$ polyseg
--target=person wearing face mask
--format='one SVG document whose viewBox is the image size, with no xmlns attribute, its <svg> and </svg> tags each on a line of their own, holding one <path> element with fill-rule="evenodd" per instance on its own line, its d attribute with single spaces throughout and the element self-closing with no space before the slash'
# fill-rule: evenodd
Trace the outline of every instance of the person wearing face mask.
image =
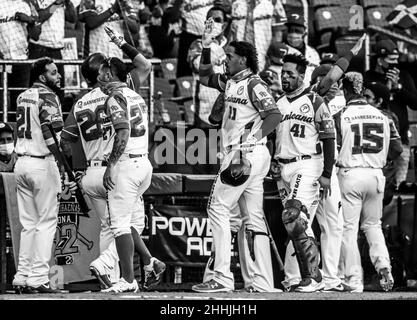
<svg viewBox="0 0 417 320">
<path fill-rule="evenodd" d="M 214 104 L 220 93 L 218 90 L 201 85 L 198 74 L 201 57 L 203 48 L 201 39 L 197 39 L 192 43 L 188 52 L 187 60 L 192 70 L 194 79 L 194 103 L 196 110 L 196 126 L 205 128 L 212 127 L 209 117 Z M 218 4 L 209 9 L 207 15 L 207 19 L 211 19 L 213 24 L 213 36 L 215 36 L 214 41 L 210 44 L 212 64 L 215 72 L 220 73 L 224 73 L 224 63 L 226 59 L 226 55 L 224 49 L 228 42 L 228 41 L 224 33 L 228 25 L 227 9 L 223 6 Z"/>
<path fill-rule="evenodd" d="M 376 52 L 375 56 L 376 60 L 375 66 L 373 70 L 368 70 L 364 75 L 364 84 L 367 86 L 372 83 L 380 83 L 386 85 L 390 91 L 391 97 L 389 105 L 390 110 L 394 112 L 397 116 L 399 121 L 399 125 L 398 130 L 401 138 L 403 149 L 401 156 L 394 160 L 395 164 L 398 168 L 396 176 L 397 186 L 407 178 L 407 174 L 410 157 L 409 136 L 409 119 L 407 106 L 413 110 L 417 110 L 417 89 L 413 79 L 407 70 L 399 70 L 398 66 L 399 52 L 397 46 L 392 40 L 385 39 L 377 42 L 376 47 Z"/>
<path fill-rule="evenodd" d="M 14 150 L 14 145 L 13 130 L 10 125 L 6 123 L 0 122 L 0 172 L 12 172 L 18 157 Z"/>
<path fill-rule="evenodd" d="M 309 84 L 311 79 L 311 75 L 313 71 L 320 63 L 320 57 L 316 50 L 307 44 L 306 43 L 305 38 L 307 34 L 306 29 L 306 24 L 304 16 L 297 13 L 292 13 L 287 15 L 288 20 L 286 24 L 288 30 L 287 31 L 286 44 L 296 49 L 302 53 L 307 60 L 309 64 L 308 64 L 304 80 L 304 83 L 307 87 Z"/>
</svg>

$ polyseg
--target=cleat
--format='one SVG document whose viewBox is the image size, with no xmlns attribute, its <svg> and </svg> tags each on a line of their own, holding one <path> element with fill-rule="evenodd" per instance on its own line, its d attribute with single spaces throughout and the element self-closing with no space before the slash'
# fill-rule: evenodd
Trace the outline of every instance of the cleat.
<svg viewBox="0 0 417 320">
<path fill-rule="evenodd" d="M 394 280 L 390 270 L 387 268 L 382 268 L 379 272 L 380 279 L 380 283 L 381 287 L 385 292 L 392 291 L 394 283 Z"/>
<path fill-rule="evenodd" d="M 352 292 L 353 288 L 352 288 L 345 284 L 341 283 L 336 286 L 329 287 L 325 287 L 322 291 L 323 292 Z"/>
<path fill-rule="evenodd" d="M 91 263 L 89 268 L 92 275 L 99 281 L 101 290 L 107 289 L 111 287 L 112 287 L 112 282 L 111 282 L 109 274 L 106 273 L 106 270 L 104 266 L 96 259 Z"/>
<path fill-rule="evenodd" d="M 160 283 L 161 279 L 161 275 L 163 274 L 166 269 L 166 267 L 165 263 L 164 263 L 159 260 L 155 258 L 151 258 L 152 269 L 148 269 L 147 266 L 144 267 L 145 277 L 143 285 L 144 290 L 148 290 L 153 287 Z"/>
<path fill-rule="evenodd" d="M 216 281 L 212 279 L 212 280 L 200 284 L 194 285 L 192 286 L 192 290 L 196 292 L 205 293 L 227 292 L 233 291 L 231 289 L 227 288 L 221 284 Z"/>
<path fill-rule="evenodd" d="M 325 285 L 323 281 L 318 282 L 312 278 L 306 278 L 302 280 L 295 290 L 295 292 L 311 293 L 314 292 L 324 289 Z"/>
<path fill-rule="evenodd" d="M 101 292 L 108 293 L 119 293 L 130 292 L 135 293 L 139 291 L 139 287 L 137 282 L 135 278 L 132 283 L 130 283 L 121 278 L 120 281 L 115 284 L 111 287 L 107 289 L 101 290 Z"/>
<path fill-rule="evenodd" d="M 34 294 L 38 292 L 32 288 L 27 286 L 15 285 L 14 287 L 13 285 L 13 290 L 14 290 L 16 294 Z"/>
</svg>

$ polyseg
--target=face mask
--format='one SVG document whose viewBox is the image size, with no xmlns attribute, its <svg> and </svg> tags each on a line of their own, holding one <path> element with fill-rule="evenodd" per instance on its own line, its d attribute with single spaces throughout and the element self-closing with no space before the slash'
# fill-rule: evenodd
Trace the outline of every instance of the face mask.
<svg viewBox="0 0 417 320">
<path fill-rule="evenodd" d="M 7 143 L 9 144 L 4 144 L 0 145 L 0 155 L 4 156 L 8 156 L 12 154 L 14 150 L 14 144 L 12 143 Z"/>
<path fill-rule="evenodd" d="M 303 34 L 297 33 L 289 33 L 287 36 L 287 40 L 289 45 L 296 48 L 301 47 L 303 43 Z"/>
<path fill-rule="evenodd" d="M 212 36 L 215 37 L 217 37 L 222 34 L 223 25 L 222 23 L 214 22 L 213 23 Z"/>
</svg>

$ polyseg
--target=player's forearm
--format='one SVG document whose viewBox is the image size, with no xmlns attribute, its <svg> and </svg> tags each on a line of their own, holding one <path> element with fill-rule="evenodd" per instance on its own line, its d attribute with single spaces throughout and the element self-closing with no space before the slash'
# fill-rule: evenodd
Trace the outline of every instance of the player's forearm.
<svg viewBox="0 0 417 320">
<path fill-rule="evenodd" d="M 280 123 L 282 117 L 281 113 L 269 113 L 263 120 L 262 124 L 260 128 L 256 133 L 255 131 L 254 137 L 255 137 L 259 140 L 266 136 L 267 136 L 276 129 L 277 129 Z"/>
<path fill-rule="evenodd" d="M 65 20 L 71 23 L 75 23 L 77 19 L 77 16 L 75 8 L 72 2 L 68 0 L 65 6 Z"/>
<path fill-rule="evenodd" d="M 343 75 L 347 70 L 348 68 L 353 55 L 351 51 L 349 51 L 349 52 L 346 56 L 339 58 L 335 64 L 326 75 L 319 83 L 317 92 L 320 96 L 324 96 L 333 84 L 339 80 L 340 80 Z"/>
<path fill-rule="evenodd" d="M 136 67 L 130 72 L 135 72 L 139 79 L 140 83 L 141 83 L 146 80 L 150 73 L 152 68 L 152 64 L 151 61 L 144 56 L 135 48 L 131 45 L 125 42 L 126 43 L 122 44 L 121 48 L 126 55 L 131 59 L 134 67 Z"/>
<path fill-rule="evenodd" d="M 211 62 L 211 49 L 209 48 L 203 48 L 199 67 L 199 79 L 201 84 L 207 86 L 209 86 L 209 82 L 210 76 L 214 74 L 214 71 Z"/>
<path fill-rule="evenodd" d="M 90 29 L 94 29 L 100 26 L 104 23 L 113 15 L 113 11 L 110 9 L 109 9 L 97 15 L 91 15 L 87 17 L 84 19 L 85 21 L 86 26 Z"/>
<path fill-rule="evenodd" d="M 322 140 L 323 144 L 323 148 L 324 164 L 323 169 L 322 176 L 326 178 L 331 178 L 333 168 L 335 159 L 335 145 L 334 139 L 330 138 Z"/>
<path fill-rule="evenodd" d="M 42 23 L 49 19 L 56 10 L 61 7 L 61 5 L 51 4 L 50 6 L 44 9 L 42 9 L 38 10 L 38 21 Z"/>
<path fill-rule="evenodd" d="M 389 161 L 394 160 L 400 156 L 403 151 L 402 143 L 400 138 L 396 139 L 394 139 L 390 140 L 388 153 L 387 160 Z"/>
<path fill-rule="evenodd" d="M 129 129 L 125 128 L 121 129 L 117 129 L 112 150 L 112 151 L 108 160 L 108 165 L 110 166 L 114 166 L 120 158 L 124 152 L 125 151 L 129 136 Z"/>
</svg>

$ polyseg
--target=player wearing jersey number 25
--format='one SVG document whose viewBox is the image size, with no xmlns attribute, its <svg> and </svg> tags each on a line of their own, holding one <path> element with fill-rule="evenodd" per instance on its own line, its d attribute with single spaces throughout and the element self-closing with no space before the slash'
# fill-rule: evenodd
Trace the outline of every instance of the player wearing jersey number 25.
<svg viewBox="0 0 417 320">
<path fill-rule="evenodd" d="M 50 125 L 57 134 L 61 131 L 63 126 L 61 106 L 58 98 L 54 91 L 60 87 L 60 76 L 56 66 L 51 58 L 41 58 L 34 63 L 32 70 L 32 77 L 35 81 L 32 87 L 20 94 L 17 100 L 17 141 L 15 150 L 19 157 L 14 170 L 17 184 L 17 200 L 19 212 L 19 219 L 23 228 L 21 232 L 18 263 L 18 267 L 12 283 L 17 293 L 57 293 L 61 291 L 49 287 L 49 265 L 57 223 L 59 197 L 61 190 L 60 172 L 55 160 L 60 161 L 59 149 L 55 143 L 51 132 Z M 76 190 L 75 183 L 68 183 L 70 189 Z M 59 163 L 61 169 L 63 164 Z"/>
</svg>

